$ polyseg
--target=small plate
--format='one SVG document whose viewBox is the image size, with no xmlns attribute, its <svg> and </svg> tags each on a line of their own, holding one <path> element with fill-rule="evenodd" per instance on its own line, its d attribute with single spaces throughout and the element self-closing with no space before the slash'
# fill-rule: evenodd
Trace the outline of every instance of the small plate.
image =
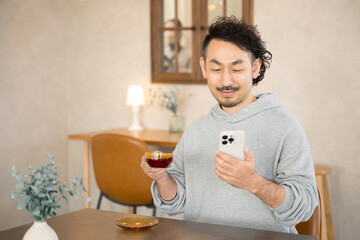
<svg viewBox="0 0 360 240">
<path fill-rule="evenodd" d="M 134 217 L 132 218 L 127 218 L 121 219 L 116 221 L 116 225 L 123 228 L 128 229 L 137 230 L 141 229 L 145 229 L 150 228 L 157 225 L 159 222 L 156 218 L 144 217 Z"/>
</svg>

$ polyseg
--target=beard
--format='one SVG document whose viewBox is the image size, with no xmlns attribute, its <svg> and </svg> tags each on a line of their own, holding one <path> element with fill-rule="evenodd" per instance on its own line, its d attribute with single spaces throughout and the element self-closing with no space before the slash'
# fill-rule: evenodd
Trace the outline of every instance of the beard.
<svg viewBox="0 0 360 240">
<path fill-rule="evenodd" d="M 234 96 L 228 97 L 217 96 L 216 99 L 220 105 L 220 106 L 229 108 L 233 107 L 237 105 L 242 102 L 241 98 L 238 98 L 234 99 Z M 219 92 L 228 91 L 237 91 L 241 88 L 239 87 L 229 86 L 225 86 L 223 87 L 218 87 L 215 89 Z"/>
<path fill-rule="evenodd" d="M 242 102 L 240 99 L 232 100 L 229 99 L 223 100 L 218 99 L 218 102 L 222 108 L 223 107 L 229 108 L 237 106 L 238 104 Z"/>
</svg>

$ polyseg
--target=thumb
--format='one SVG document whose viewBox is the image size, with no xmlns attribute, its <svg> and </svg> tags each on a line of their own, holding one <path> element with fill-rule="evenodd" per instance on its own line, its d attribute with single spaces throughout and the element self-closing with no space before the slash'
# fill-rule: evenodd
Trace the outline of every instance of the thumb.
<svg viewBox="0 0 360 240">
<path fill-rule="evenodd" d="M 245 161 L 254 162 L 254 160 L 253 155 L 251 151 L 245 147 L 244 149 Z"/>
</svg>

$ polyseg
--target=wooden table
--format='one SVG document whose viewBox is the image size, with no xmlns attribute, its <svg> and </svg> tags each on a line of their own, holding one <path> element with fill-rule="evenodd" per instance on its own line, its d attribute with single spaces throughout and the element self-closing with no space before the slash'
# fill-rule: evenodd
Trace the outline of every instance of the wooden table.
<svg viewBox="0 0 360 240">
<path fill-rule="evenodd" d="M 227 239 L 231 240 L 235 239 L 254 240 L 312 240 L 317 238 L 313 236 L 309 236 L 283 233 L 242 228 L 186 221 L 163 218 L 157 218 L 160 224 L 150 229 L 137 231 L 122 229 L 115 225 L 115 221 L 122 218 L 133 217 L 140 216 L 132 214 L 90 209 L 84 209 L 75 212 L 66 214 L 53 218 L 47 220 L 48 224 L 55 230 L 60 240 L 80 239 L 93 240 L 104 239 L 108 240 L 129 239 L 145 239 L 149 240 L 156 239 L 166 240 L 169 239 L 174 240 L 179 239 L 184 240 L 197 239 L 195 240 L 208 239 L 214 240 L 221 239 Z M 22 239 L 26 231 L 30 228 L 31 224 L 21 226 L 0 232 L 0 239 L 13 240 L 17 240 Z"/>
<path fill-rule="evenodd" d="M 168 130 L 154 130 L 146 129 L 142 131 L 130 131 L 124 128 L 119 129 L 115 129 L 99 131 L 85 133 L 75 134 L 70 134 L 67 139 L 74 140 L 80 140 L 84 142 L 83 153 L 83 159 L 84 175 L 83 177 L 85 186 L 87 187 L 87 191 L 85 194 L 85 198 L 90 196 L 90 142 L 92 137 L 99 134 L 109 133 L 125 135 L 134 137 L 142 140 L 148 144 L 153 145 L 169 147 L 175 147 L 179 141 L 182 134 L 170 134 Z M 85 208 L 90 208 L 90 202 L 85 202 Z"/>
</svg>

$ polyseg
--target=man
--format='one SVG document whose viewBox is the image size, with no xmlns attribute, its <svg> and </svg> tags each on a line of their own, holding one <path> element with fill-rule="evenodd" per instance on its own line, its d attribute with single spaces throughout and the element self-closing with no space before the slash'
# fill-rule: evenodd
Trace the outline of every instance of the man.
<svg viewBox="0 0 360 240">
<path fill-rule="evenodd" d="M 239 21 L 234 17 L 218 19 L 210 28 L 203 45 L 203 55 L 200 60 L 202 73 L 212 94 L 219 104 L 213 107 L 208 115 L 197 120 L 186 129 L 174 152 L 174 160 L 170 168 L 166 169 L 151 168 L 142 158 L 142 168 L 147 175 L 155 180 L 152 186 L 152 191 L 155 205 L 169 215 L 184 212 L 184 219 L 188 220 L 293 233 L 297 233 L 295 225 L 310 218 L 318 202 L 317 190 L 311 153 L 303 130 L 298 122 L 281 107 L 276 94 L 261 94 L 255 97 L 251 87 L 262 80 L 271 60 L 271 53 L 267 51 L 256 28 Z M 245 160 L 239 160 L 217 150 L 219 133 L 224 130 L 241 130 L 245 132 Z"/>
</svg>

